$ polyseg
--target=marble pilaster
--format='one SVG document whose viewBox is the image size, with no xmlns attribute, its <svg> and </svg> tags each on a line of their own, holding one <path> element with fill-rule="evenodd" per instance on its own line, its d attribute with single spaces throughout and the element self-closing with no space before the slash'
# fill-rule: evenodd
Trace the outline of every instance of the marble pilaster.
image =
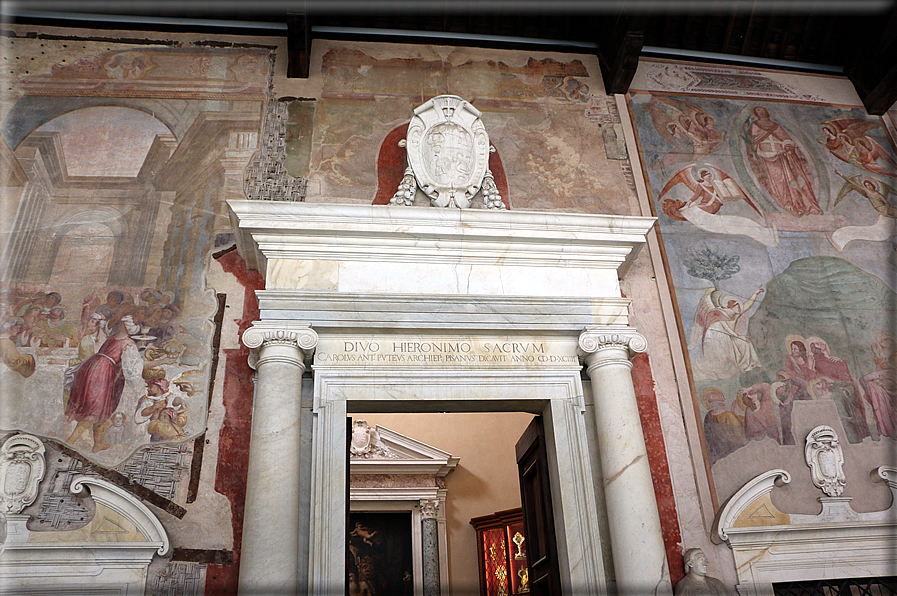
<svg viewBox="0 0 897 596">
<path fill-rule="evenodd" d="M 420 500 L 421 522 L 421 538 L 423 566 L 423 596 L 440 596 L 440 583 L 438 529 L 437 517 L 439 505 L 439 500 Z"/>
<path fill-rule="evenodd" d="M 647 349 L 645 337 L 630 328 L 587 327 L 578 339 L 594 394 L 595 414 L 612 552 L 617 588 L 619 594 L 672 594 L 660 521 L 631 372 L 630 357 Z"/>
<path fill-rule="evenodd" d="M 248 364 L 257 371 L 254 397 L 240 570 L 239 590 L 241 594 L 268 593 L 296 593 L 300 549 L 298 532 L 300 507 L 299 500 L 300 397 L 302 376 L 305 371 L 305 358 L 317 344 L 317 335 L 309 326 L 291 322 L 264 321 L 255 323 L 243 333 L 243 343 L 252 350 Z"/>
</svg>

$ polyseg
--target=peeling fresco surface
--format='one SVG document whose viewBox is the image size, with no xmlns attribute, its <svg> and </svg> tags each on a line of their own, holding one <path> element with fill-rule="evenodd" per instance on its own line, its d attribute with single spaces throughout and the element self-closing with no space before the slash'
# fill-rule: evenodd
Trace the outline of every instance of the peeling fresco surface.
<svg viewBox="0 0 897 596">
<path fill-rule="evenodd" d="M 0 305 L 0 428 L 21 430 L 62 441 L 90 460 L 110 469 L 146 447 L 190 442 L 206 430 L 216 295 L 204 282 L 216 231 L 228 228 L 222 201 L 241 197 L 242 169 L 229 181 L 215 161 L 227 151 L 245 165 L 256 149 L 261 105 L 267 91 L 270 62 L 267 51 L 151 48 L 137 50 L 112 50 L 52 64 L 28 60 L 34 70 L 21 72 L 15 87 L 16 102 L 3 114 L 4 158 L 14 175 L 6 178 L 5 195 L 16 208 L 2 224 L 4 250 Z M 205 164 L 196 159 L 197 146 L 210 158 Z M 44 45 L 34 42 L 28 51 L 43 54 Z M 23 46 L 17 59 L 29 56 Z"/>
<path fill-rule="evenodd" d="M 533 58 L 521 52 L 503 52 L 504 60 L 495 60 L 487 50 L 442 48 L 429 54 L 403 58 L 380 58 L 364 51 L 335 45 L 324 52 L 322 68 L 322 94 L 315 107 L 310 151 L 305 132 L 291 125 L 287 143 L 287 155 L 303 155 L 309 150 L 309 201 L 372 202 L 378 185 L 376 165 L 381 146 L 391 131 L 409 121 L 415 108 L 438 94 L 459 95 L 477 108 L 505 168 L 509 191 L 505 199 L 513 209 L 552 210 L 632 214 L 631 172 L 619 120 L 612 98 L 606 98 L 596 63 L 588 67 L 578 59 Z"/>
</svg>

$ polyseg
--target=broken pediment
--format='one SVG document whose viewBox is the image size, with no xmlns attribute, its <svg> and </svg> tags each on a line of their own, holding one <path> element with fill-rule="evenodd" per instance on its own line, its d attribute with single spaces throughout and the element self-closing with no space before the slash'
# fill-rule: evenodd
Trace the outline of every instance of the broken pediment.
<svg viewBox="0 0 897 596">
<path fill-rule="evenodd" d="M 770 492 L 791 482 L 791 475 L 783 469 L 770 470 L 748 482 L 727 501 L 718 513 L 711 532 L 713 542 L 726 544 L 733 550 L 739 582 L 738 593 L 754 596 L 772 593 L 772 584 L 823 577 L 851 578 L 892 575 L 894 549 L 897 545 L 895 534 L 897 527 L 897 469 L 883 465 L 872 471 L 873 480 L 887 483 L 892 495 L 892 503 L 889 509 L 861 514 L 850 507 L 850 497 L 830 496 L 827 484 L 818 481 L 818 437 L 812 433 L 808 443 L 808 462 L 813 482 L 827 494 L 818 498 L 823 510 L 815 515 L 787 513 L 780 510 L 773 504 Z M 832 466 L 826 476 L 836 477 L 836 469 Z"/>
<path fill-rule="evenodd" d="M 350 458 L 351 474 L 401 474 L 432 475 L 436 477 L 444 477 L 457 466 L 459 459 L 446 452 L 381 426 L 371 427 L 363 420 L 355 420 L 353 424 L 353 435 L 350 447 Z"/>
</svg>

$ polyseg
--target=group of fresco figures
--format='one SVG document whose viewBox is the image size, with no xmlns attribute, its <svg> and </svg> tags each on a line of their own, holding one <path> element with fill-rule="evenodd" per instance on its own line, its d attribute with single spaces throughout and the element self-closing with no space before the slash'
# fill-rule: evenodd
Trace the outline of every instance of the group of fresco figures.
<svg viewBox="0 0 897 596">
<path fill-rule="evenodd" d="M 770 438 L 783 445 L 795 444 L 791 426 L 791 418 L 795 400 L 832 400 L 836 406 L 849 443 L 858 443 L 871 435 L 866 419 L 866 407 L 871 407 L 879 435 L 897 439 L 897 342 L 891 334 L 882 334 L 872 347 L 876 371 L 863 376 L 857 383 L 852 376 L 845 361 L 831 354 L 827 343 L 819 337 L 804 339 L 799 336 L 790 336 L 786 342 L 789 352 L 784 361 L 784 370 L 778 372 L 778 381 L 771 383 L 760 382 L 739 390 L 731 408 L 727 410 L 724 392 L 709 385 L 700 392 L 700 400 L 708 411 L 704 419 L 704 431 L 711 463 L 723 458 L 751 441 Z"/>
<path fill-rule="evenodd" d="M 127 415 L 118 408 L 126 385 L 133 390 L 145 384 L 145 394 L 137 401 L 133 414 L 133 424 L 145 425 L 151 441 L 162 441 L 182 437 L 187 420 L 186 407 L 181 399 L 170 394 L 163 365 L 176 363 L 184 348 L 176 338 L 176 321 L 179 310 L 173 295 L 146 287 L 135 296 L 128 291 L 114 290 L 107 293 L 104 302 L 95 294 L 86 297 L 82 305 L 79 329 L 69 319 L 60 294 L 54 291 L 20 295 L 14 290 L 0 291 L 0 358 L 6 367 L 24 377 L 30 377 L 36 370 L 35 354 L 48 357 L 47 363 L 65 365 L 63 376 L 63 408 L 68 421 L 77 423 L 66 442 L 73 443 L 86 433 L 92 436 L 94 452 L 105 450 L 121 439 Z M 54 351 L 60 348 L 77 348 L 77 355 L 68 359 L 54 358 Z"/>
<path fill-rule="evenodd" d="M 747 152 L 747 161 L 757 180 L 778 208 L 797 217 L 823 214 L 819 199 L 819 190 L 815 186 L 806 150 L 794 136 L 773 118 L 765 107 L 755 106 L 741 133 Z M 690 165 L 675 172 L 665 185 L 659 196 L 663 212 L 672 218 L 684 221 L 683 209 L 694 206 L 710 214 L 716 214 L 725 202 L 739 199 L 744 201 L 761 216 L 763 208 L 722 169 L 708 165 L 696 169 Z M 667 108 L 649 104 L 649 110 L 660 134 L 677 149 L 660 162 L 665 165 L 685 158 L 700 159 L 712 153 L 724 142 L 726 132 L 716 129 L 714 118 L 690 103 L 668 97 L 658 96 L 653 99 Z M 886 177 L 897 177 L 897 161 L 868 132 L 880 126 L 877 122 L 856 118 L 838 118 L 823 122 L 819 127 L 825 141 L 820 141 L 831 155 L 870 174 Z M 870 176 L 859 174 L 849 176 L 834 170 L 845 181 L 835 201 L 835 205 L 850 192 L 856 192 L 867 199 L 880 216 L 897 219 L 897 207 L 888 200 L 889 195 L 897 194 L 897 190 Z M 679 183 L 686 185 L 694 194 L 685 201 L 664 196 Z M 690 155 L 678 152 L 690 150 Z"/>
</svg>

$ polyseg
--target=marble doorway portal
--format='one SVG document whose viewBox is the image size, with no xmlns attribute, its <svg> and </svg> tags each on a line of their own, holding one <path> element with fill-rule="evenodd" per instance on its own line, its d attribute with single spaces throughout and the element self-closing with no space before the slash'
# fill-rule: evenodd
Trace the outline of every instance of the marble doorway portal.
<svg viewBox="0 0 897 596">
<path fill-rule="evenodd" d="M 448 587 L 448 545 L 446 523 L 446 503 L 448 495 L 444 478 L 458 466 L 459 458 L 428 444 L 379 425 L 373 426 L 359 416 L 353 415 L 349 457 L 350 543 L 356 542 L 356 550 L 375 546 L 370 539 L 382 550 L 371 554 L 378 556 L 395 554 L 381 539 L 390 537 L 381 535 L 379 539 L 353 530 L 352 516 L 360 514 L 404 514 L 410 535 L 411 564 L 409 568 L 390 570 L 401 575 L 405 570 L 411 573 L 411 595 L 403 578 L 401 593 L 411 596 L 424 596 L 429 592 L 440 593 L 438 586 Z M 422 526 L 428 524 L 434 526 L 432 540 L 423 535 Z M 425 577 L 435 582 L 425 590 Z M 366 579 L 359 572 L 357 580 L 359 584 Z M 424 557 L 434 552 L 436 557 Z M 352 568 L 350 555 L 349 573 Z M 393 561 L 397 557 L 387 556 Z"/>
<path fill-rule="evenodd" d="M 599 595 L 610 588 L 598 527 L 605 523 L 617 582 L 638 591 L 670 592 L 660 525 L 630 371 L 629 357 L 646 349 L 644 338 L 628 325 L 629 300 L 621 297 L 619 283 L 654 222 L 653 218 L 519 212 L 241 201 L 229 203 L 238 248 L 248 266 L 263 272 L 267 289 L 257 292 L 260 320 L 244 333 L 243 342 L 253 350 L 250 363 L 257 371 L 240 578 L 241 589 L 248 593 L 262 582 L 285 592 L 297 592 L 300 567 L 307 570 L 309 594 L 341 594 L 344 590 L 347 473 L 345 422 L 347 413 L 525 412 L 544 416 L 563 593 Z M 302 416 L 312 416 L 310 521 L 308 534 L 282 530 L 300 527 L 298 487 Z M 299 406 L 302 375 L 313 374 L 313 407 L 303 415 Z M 588 411 L 581 378 L 584 364 L 591 380 L 593 407 Z M 266 514 L 275 509 L 290 513 L 287 524 Z M 271 548 L 272 531 L 277 534 L 277 548 Z"/>
</svg>

